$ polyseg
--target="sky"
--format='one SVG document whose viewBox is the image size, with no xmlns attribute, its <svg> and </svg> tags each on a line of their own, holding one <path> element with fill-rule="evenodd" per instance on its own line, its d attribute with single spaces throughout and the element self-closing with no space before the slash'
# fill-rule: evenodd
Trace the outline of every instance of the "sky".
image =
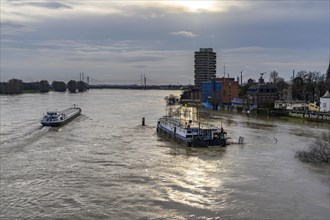
<svg viewBox="0 0 330 220">
<path fill-rule="evenodd" d="M 194 52 L 202 48 L 212 48 L 217 54 L 217 76 L 221 77 L 225 74 L 236 78 L 243 71 L 243 82 L 249 78 L 258 79 L 260 73 L 267 72 L 264 76 L 267 82 L 270 71 L 277 71 L 280 77 L 288 80 L 294 72 L 304 70 L 325 73 L 329 64 L 330 56 L 329 47 L 330 9 L 329 0 L 297 0 L 293 1 L 279 0 L 274 1 L 264 0 L 242 1 L 228 0 L 180 1 L 170 0 L 156 1 L 152 0 L 146 1 L 68 0 L 64 1 L 44 0 L 35 1 L 23 0 L 1 0 L 1 70 L 0 81 L 16 78 L 26 81 L 53 80 L 80 80 L 80 73 L 102 82 L 112 84 L 130 84 L 139 82 L 142 74 L 158 84 L 194 84 Z"/>
</svg>

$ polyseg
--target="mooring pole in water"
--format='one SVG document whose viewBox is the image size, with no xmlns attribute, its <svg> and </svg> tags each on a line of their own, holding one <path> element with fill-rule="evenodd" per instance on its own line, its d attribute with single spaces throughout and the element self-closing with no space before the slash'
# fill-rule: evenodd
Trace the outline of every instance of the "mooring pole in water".
<svg viewBox="0 0 330 220">
<path fill-rule="evenodd" d="M 239 139 L 238 144 L 244 144 L 244 138 L 240 136 Z"/>
<path fill-rule="evenodd" d="M 142 126 L 145 126 L 145 117 L 142 117 Z"/>
</svg>

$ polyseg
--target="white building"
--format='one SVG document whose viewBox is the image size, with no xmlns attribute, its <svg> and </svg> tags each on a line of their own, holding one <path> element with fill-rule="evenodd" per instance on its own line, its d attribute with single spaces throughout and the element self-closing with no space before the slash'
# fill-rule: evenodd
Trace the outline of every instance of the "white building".
<svg viewBox="0 0 330 220">
<path fill-rule="evenodd" d="M 330 95 L 329 91 L 327 91 L 324 96 L 320 97 L 320 111 L 323 112 L 330 112 Z"/>
<path fill-rule="evenodd" d="M 202 82 L 206 82 L 216 77 L 216 53 L 212 51 L 214 50 L 211 48 L 200 48 L 200 50 L 195 52 L 195 58 L 194 62 L 195 62 L 194 68 L 194 72 L 195 84 L 199 89 L 200 87 Z"/>
</svg>

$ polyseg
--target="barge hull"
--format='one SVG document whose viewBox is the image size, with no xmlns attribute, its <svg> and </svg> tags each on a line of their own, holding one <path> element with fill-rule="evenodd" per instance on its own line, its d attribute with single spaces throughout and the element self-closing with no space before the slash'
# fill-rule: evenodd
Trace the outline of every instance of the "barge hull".
<svg viewBox="0 0 330 220">
<path fill-rule="evenodd" d="M 43 126 L 56 127 L 61 126 L 68 123 L 81 114 L 81 109 L 79 108 L 70 108 L 66 109 L 59 113 L 65 113 L 69 116 L 62 120 L 44 120 L 44 118 L 41 122 L 41 123 Z"/>
<path fill-rule="evenodd" d="M 157 126 L 157 133 L 161 135 L 169 138 L 175 140 L 173 141 L 177 141 L 177 142 L 186 146 L 191 146 L 190 142 L 185 138 L 184 138 L 179 135 L 177 135 L 172 132 L 171 132 L 168 130 L 159 126 L 158 128 Z"/>
<path fill-rule="evenodd" d="M 54 127 L 58 127 L 66 124 L 70 122 L 74 119 L 78 117 L 79 115 L 80 117 L 80 113 L 79 113 L 77 114 L 76 114 L 73 116 L 63 121 L 55 122 L 42 122 L 41 124 L 44 126 Z"/>
<path fill-rule="evenodd" d="M 192 139 L 188 139 L 181 136 L 172 132 L 165 128 L 161 126 L 157 126 L 157 133 L 161 135 L 165 136 L 174 140 L 175 141 L 188 147 L 204 147 L 217 146 L 222 147 L 226 145 L 226 140 L 224 139 L 208 140 L 204 140 L 197 137 L 197 138 Z"/>
</svg>

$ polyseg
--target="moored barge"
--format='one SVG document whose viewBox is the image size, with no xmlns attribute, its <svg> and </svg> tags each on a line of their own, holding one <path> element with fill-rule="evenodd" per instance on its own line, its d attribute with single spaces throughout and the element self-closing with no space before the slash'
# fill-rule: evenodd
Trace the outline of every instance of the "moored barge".
<svg viewBox="0 0 330 220">
<path fill-rule="evenodd" d="M 206 126 L 199 123 L 193 123 L 191 119 L 188 122 L 179 120 L 168 116 L 163 116 L 165 117 L 160 118 L 157 124 L 157 133 L 165 135 L 178 142 L 179 143 L 189 147 L 206 147 L 225 146 L 227 138 L 226 137 L 226 132 L 224 132 L 223 127 L 219 128 Z"/>
<path fill-rule="evenodd" d="M 74 105 L 73 107 L 65 109 L 61 111 L 48 111 L 44 116 L 41 121 L 41 124 L 44 126 L 50 126 L 54 127 L 63 125 L 67 123 L 77 117 L 81 114 L 81 108 L 79 108 Z"/>
</svg>

